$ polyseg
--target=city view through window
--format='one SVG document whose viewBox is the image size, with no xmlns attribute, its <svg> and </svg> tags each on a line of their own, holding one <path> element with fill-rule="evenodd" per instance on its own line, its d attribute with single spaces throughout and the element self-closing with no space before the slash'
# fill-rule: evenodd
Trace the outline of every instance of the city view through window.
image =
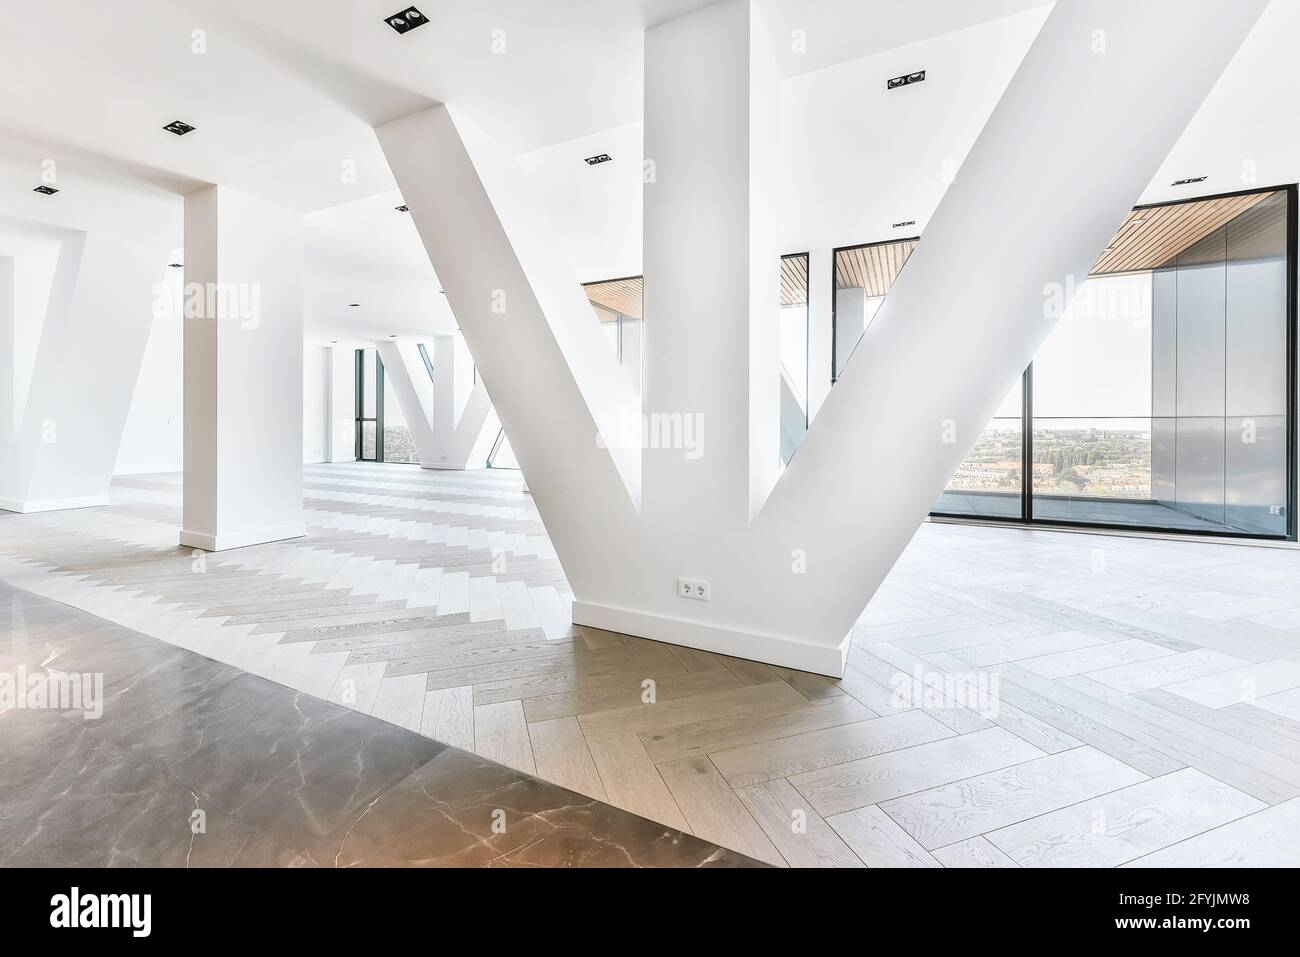
<svg viewBox="0 0 1300 957">
<path fill-rule="evenodd" d="M 1288 528 L 1288 417 L 1285 398 L 1288 374 L 1287 211 L 1290 195 L 1280 190 L 1238 194 L 1133 210 L 1104 251 L 1092 274 L 1075 289 L 1044 290 L 1044 310 L 1060 309 L 1059 319 L 1027 372 L 1031 385 L 1028 405 L 1023 378 L 1015 383 L 933 509 L 941 515 L 1116 525 L 1284 538 Z M 912 247 L 901 242 L 836 250 L 836 344 L 841 360 L 852 353 L 863 328 L 861 302 L 891 284 L 897 274 L 864 259 L 864 250 L 899 269 Z"/>
</svg>

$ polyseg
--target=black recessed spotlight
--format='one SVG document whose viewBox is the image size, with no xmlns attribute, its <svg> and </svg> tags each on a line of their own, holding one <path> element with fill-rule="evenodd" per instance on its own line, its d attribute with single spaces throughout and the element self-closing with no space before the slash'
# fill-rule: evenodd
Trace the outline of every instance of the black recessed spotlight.
<svg viewBox="0 0 1300 957">
<path fill-rule="evenodd" d="M 182 136 L 196 129 L 193 126 L 180 120 L 175 120 L 165 125 L 162 129 L 179 136 Z"/>
<path fill-rule="evenodd" d="M 926 70 L 919 71 L 888 79 L 887 82 L 887 90 L 892 90 L 923 81 L 926 79 Z"/>
<path fill-rule="evenodd" d="M 174 262 L 168 264 L 169 268 L 183 268 L 183 264 Z"/>
<path fill-rule="evenodd" d="M 390 334 L 388 337 L 391 339 L 393 339 L 397 338 L 396 334 Z"/>
<path fill-rule="evenodd" d="M 897 229 L 905 227 L 913 226 L 916 224 L 914 220 L 910 220 L 908 221 L 897 222 L 892 225 L 892 228 Z"/>
<path fill-rule="evenodd" d="M 388 25 L 401 35 L 427 22 L 427 18 L 416 8 L 413 6 L 385 18 Z"/>
<path fill-rule="evenodd" d="M 603 153 L 584 158 L 584 162 L 589 166 L 593 166 L 609 162 L 612 160 L 609 154 Z"/>
<path fill-rule="evenodd" d="M 397 212 L 407 213 L 410 211 L 408 205 L 405 204 L 394 207 Z"/>
<path fill-rule="evenodd" d="M 355 308 L 360 306 L 362 304 L 358 303 L 348 303 L 349 307 Z"/>
<path fill-rule="evenodd" d="M 1200 176 L 1198 177 L 1187 178 L 1174 181 L 1171 185 L 1176 186 L 1188 185 L 1202 182 L 1206 180 L 1208 176 Z"/>
<path fill-rule="evenodd" d="M 47 185 L 40 185 L 34 189 L 34 191 L 45 195 L 52 195 L 58 192 L 58 189 Z"/>
</svg>

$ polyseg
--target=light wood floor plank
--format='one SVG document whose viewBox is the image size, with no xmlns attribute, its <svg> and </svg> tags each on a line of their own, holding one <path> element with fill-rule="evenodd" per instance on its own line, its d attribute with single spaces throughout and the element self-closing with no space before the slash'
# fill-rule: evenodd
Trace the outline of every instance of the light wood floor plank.
<svg viewBox="0 0 1300 957">
<path fill-rule="evenodd" d="M 836 814 L 1044 756 L 1044 752 L 999 727 L 915 746 L 904 750 L 865 758 L 790 777 L 791 782 L 823 816 Z"/>
<path fill-rule="evenodd" d="M 1105 867 L 1117 866 L 1268 807 L 1257 800 L 1190 767 L 987 833 L 988 840 L 1022 866 Z"/>
<path fill-rule="evenodd" d="M 474 723 L 474 690 L 472 685 L 426 692 L 420 733 L 444 743 L 466 750 L 473 751 L 475 742 Z"/>
<path fill-rule="evenodd" d="M 934 788 L 881 804 L 883 810 L 928 850 L 943 846 L 1146 780 L 1143 774 L 1089 747 L 1082 747 Z"/>
<path fill-rule="evenodd" d="M 707 757 L 695 757 L 660 765 L 659 771 L 695 835 L 701 838 L 741 852 L 756 859 L 780 866 L 786 862 L 745 805 L 719 773 Z"/>
<path fill-rule="evenodd" d="M 953 736 L 953 732 L 923 712 L 911 711 L 711 753 L 714 764 L 733 787 L 740 788 L 850 761 Z"/>
<path fill-rule="evenodd" d="M 826 818 L 829 824 L 867 866 L 883 868 L 940 867 L 940 863 L 876 806 L 868 806 Z"/>
<path fill-rule="evenodd" d="M 536 773 L 542 778 L 582 794 L 604 801 L 609 800 L 576 718 L 560 717 L 552 720 L 530 723 L 528 729 L 536 765 Z"/>
<path fill-rule="evenodd" d="M 834 831 L 786 780 L 777 780 L 741 789 L 736 792 L 785 860 L 791 867 L 863 867 L 863 863 Z"/>
<path fill-rule="evenodd" d="M 1300 867 L 1300 797 L 1265 809 L 1137 859 L 1123 866 L 1151 868 L 1195 867 L 1201 868 L 1264 867 Z"/>
<path fill-rule="evenodd" d="M 495 704 L 475 706 L 474 714 L 475 752 L 506 766 L 532 774 L 536 773 L 535 762 L 522 706 L 517 700 Z"/>
<path fill-rule="evenodd" d="M 801 702 L 789 708 L 760 716 L 740 715 L 682 724 L 641 735 L 647 752 L 657 764 L 761 742 L 779 740 L 783 737 L 865 720 L 876 716 L 872 711 L 846 695 L 813 702 Z"/>
<path fill-rule="evenodd" d="M 1015 868 L 1019 865 L 981 835 L 930 851 L 934 858 L 947 868 Z"/>
<path fill-rule="evenodd" d="M 639 739 L 633 734 L 610 736 L 586 740 L 610 803 L 670 827 L 691 833 L 691 829 L 655 765 L 648 757 Z"/>
</svg>

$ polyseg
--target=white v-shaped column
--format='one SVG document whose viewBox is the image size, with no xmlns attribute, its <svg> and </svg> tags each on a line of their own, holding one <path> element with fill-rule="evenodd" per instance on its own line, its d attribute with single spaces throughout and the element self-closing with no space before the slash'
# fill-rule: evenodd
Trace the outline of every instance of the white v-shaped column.
<svg viewBox="0 0 1300 957">
<path fill-rule="evenodd" d="M 728 0 L 647 31 L 645 144 L 655 177 L 645 188 L 646 411 L 699 424 L 681 448 L 644 450 L 644 495 L 639 447 L 606 449 L 596 426 L 627 418 L 632 394 L 512 157 L 450 106 L 422 111 L 377 129 L 379 139 L 524 470 L 575 594 L 574 620 L 632 634 L 828 674 L 841 674 L 850 628 L 1051 328 L 1044 295 L 1084 276 L 1266 6 L 1266 0 L 1063 0 L 1057 3 L 932 219 L 924 237 L 783 476 L 774 485 L 777 396 L 773 156 L 779 86 L 750 0 Z M 710 602 L 677 596 L 678 576 L 710 582 Z"/>
<path fill-rule="evenodd" d="M 470 378 L 470 369 L 456 369 L 455 342 L 453 336 L 436 336 L 432 341 L 433 382 L 427 405 L 415 383 L 428 375 L 421 360 L 412 355 L 416 349 L 415 344 L 381 341 L 377 346 L 384 370 L 410 431 L 421 466 L 427 469 L 463 470 L 474 464 L 474 449 L 483 447 L 484 432 L 489 422 L 491 402 L 481 380 L 472 384 L 458 380 Z M 481 466 L 486 458 L 485 452 L 476 462 Z M 458 395 L 464 395 L 463 402 L 457 402 Z M 460 391 L 466 386 L 467 395 Z"/>
</svg>

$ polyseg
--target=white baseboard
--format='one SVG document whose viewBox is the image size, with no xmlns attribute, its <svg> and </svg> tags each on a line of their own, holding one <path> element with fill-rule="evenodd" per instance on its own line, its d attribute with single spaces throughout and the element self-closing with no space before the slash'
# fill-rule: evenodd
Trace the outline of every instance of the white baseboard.
<svg viewBox="0 0 1300 957">
<path fill-rule="evenodd" d="M 426 464 L 422 462 L 420 468 L 430 470 L 446 470 L 461 471 L 466 470 L 467 466 L 463 465 L 442 463 L 432 464 Z"/>
<path fill-rule="evenodd" d="M 303 537 L 306 535 L 305 523 L 299 523 L 217 535 L 181 530 L 179 541 L 180 545 L 214 552 Z"/>
<path fill-rule="evenodd" d="M 109 505 L 109 499 L 108 495 L 58 499 L 36 500 L 21 500 L 0 498 L 0 510 L 4 510 L 21 513 L 30 513 L 93 507 L 100 507 Z"/>
<path fill-rule="evenodd" d="M 691 621 L 650 615 L 622 608 L 575 600 L 571 611 L 574 623 L 663 642 L 838 678 L 843 676 L 851 637 L 847 634 L 840 644 L 835 646 L 817 645 L 788 638 L 735 630 Z"/>
</svg>

